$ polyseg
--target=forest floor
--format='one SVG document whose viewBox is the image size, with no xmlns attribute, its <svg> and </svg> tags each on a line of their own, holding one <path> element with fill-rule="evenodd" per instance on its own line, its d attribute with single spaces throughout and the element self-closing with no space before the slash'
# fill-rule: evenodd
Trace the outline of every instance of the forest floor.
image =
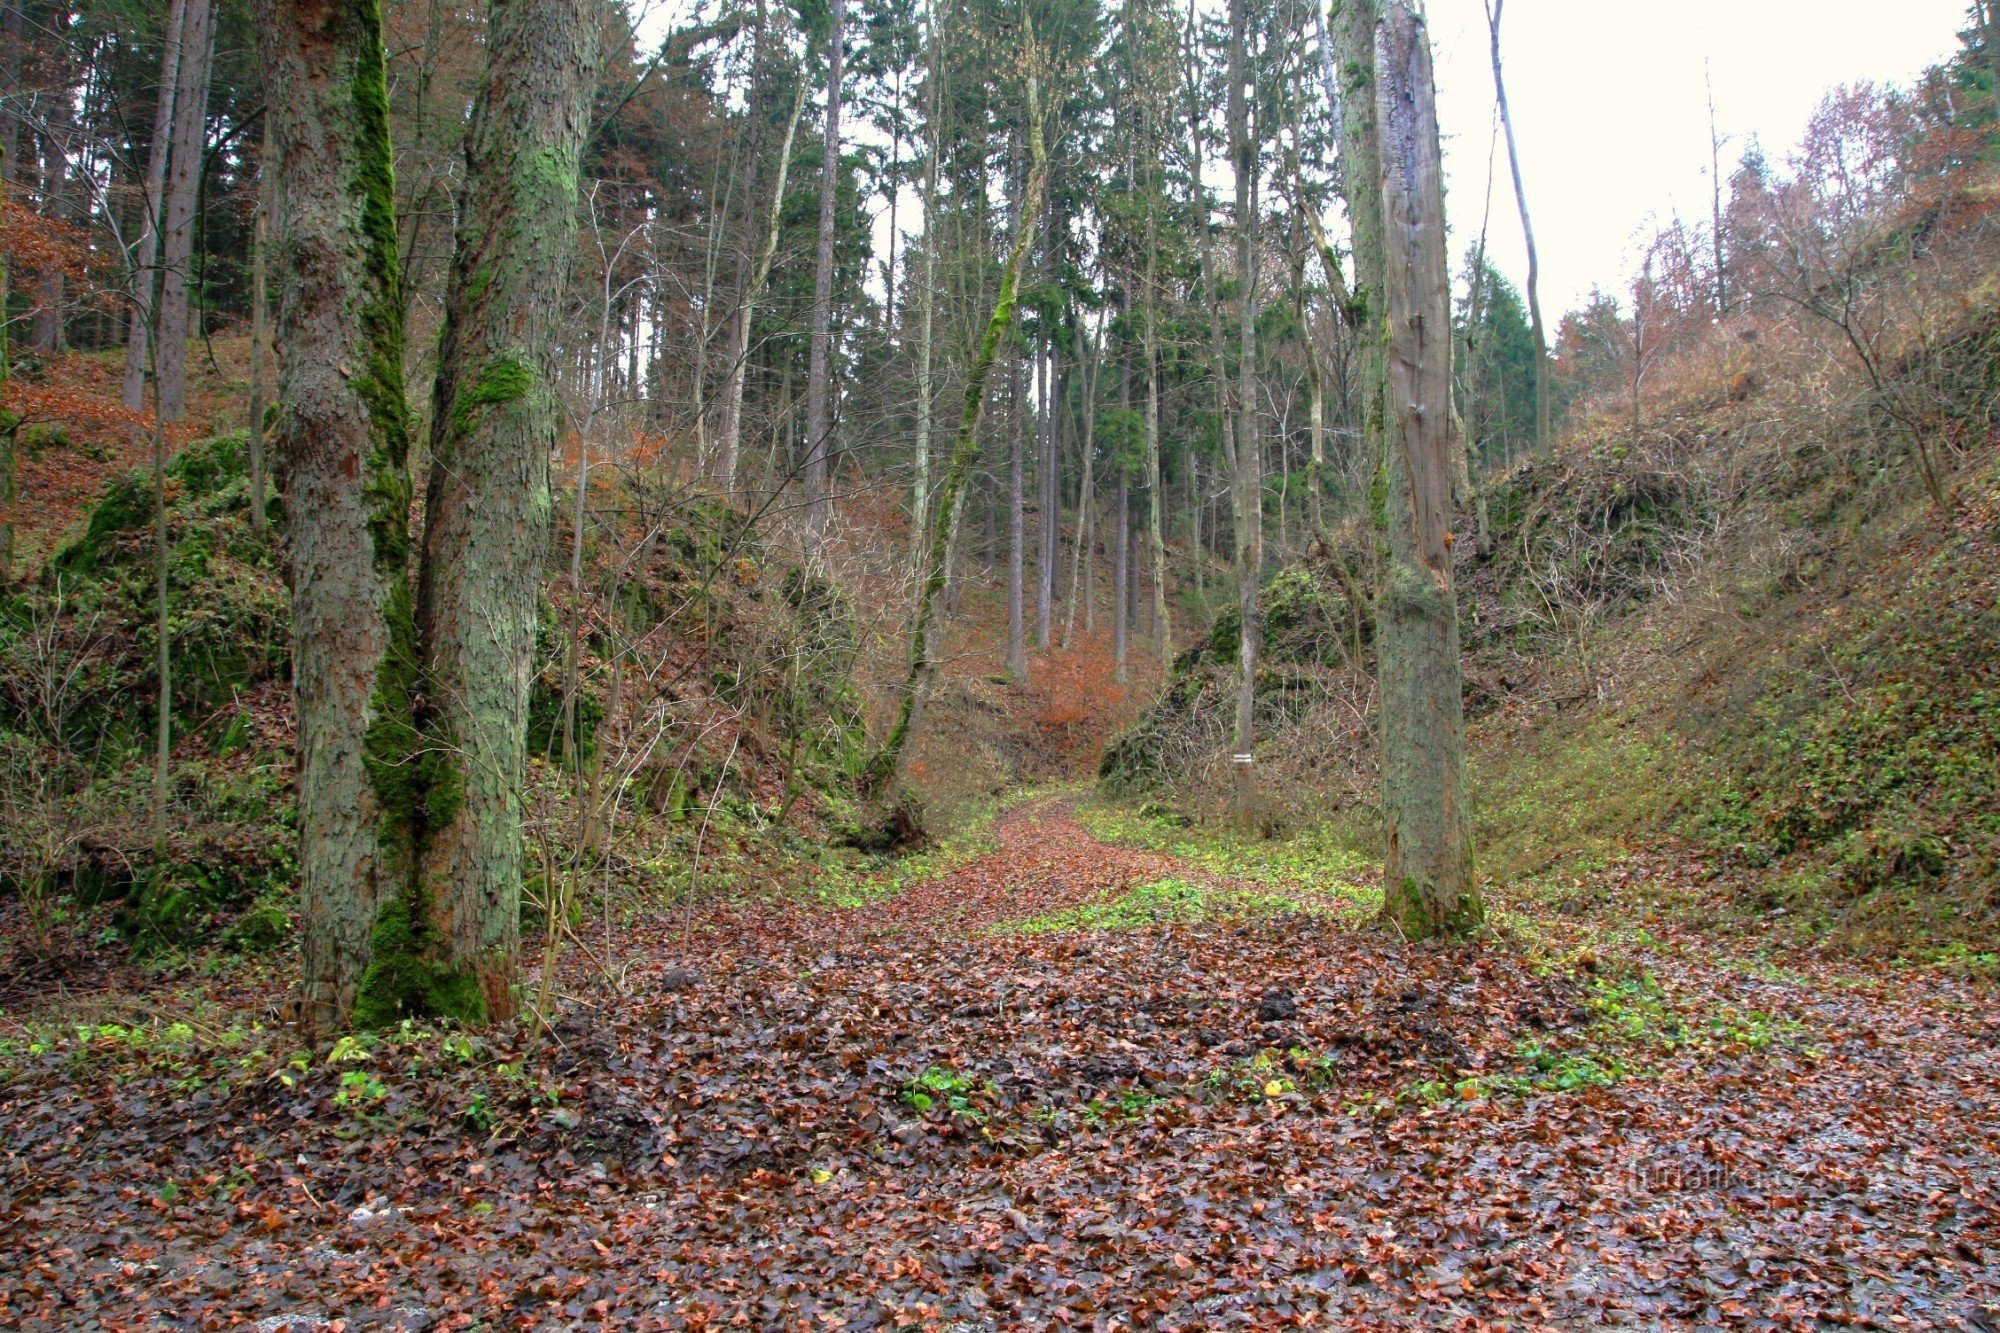
<svg viewBox="0 0 2000 1333">
<path fill-rule="evenodd" d="M 0 1324 L 17 1327 L 940 1327 L 1150 1327 L 1679 1323 L 1738 1326 L 2000 1327 L 2000 1032 L 1989 985 L 1940 972 L 1758 954 L 1671 922 L 1641 931 L 1518 907 L 1480 944 L 1411 948 L 1373 924 L 1365 867 L 1348 882 L 1235 878 L 1168 853 L 1100 840 L 1060 793 L 1005 810 L 978 849 L 922 881 L 664 910 L 618 922 L 564 973 L 565 1017 L 540 1045 L 412 1028 L 308 1056 L 253 1018 L 282 982 L 238 981 L 232 1004 L 172 1023 L 10 1024 L 0 1069 Z M 1618 874 L 1679 874 L 1668 857 Z"/>
</svg>

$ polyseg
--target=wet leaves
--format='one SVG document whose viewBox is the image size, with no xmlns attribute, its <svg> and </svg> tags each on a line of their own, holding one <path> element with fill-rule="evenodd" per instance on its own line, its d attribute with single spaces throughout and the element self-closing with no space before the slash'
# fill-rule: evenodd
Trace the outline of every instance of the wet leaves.
<svg viewBox="0 0 2000 1333">
<path fill-rule="evenodd" d="M 1728 970 L 1690 946 L 1646 958 L 1657 987 L 1551 971 L 1511 945 L 1415 950 L 1335 916 L 1297 913 L 1026 934 L 996 927 L 1076 909 L 1170 876 L 1224 891 L 1233 886 L 1165 855 L 1108 847 L 1047 801 L 1003 817 L 994 854 L 848 911 L 744 902 L 644 921 L 616 941 L 622 994 L 576 973 L 556 1040 L 528 1055 L 492 1038 L 410 1033 L 301 1063 L 269 1042 L 67 1040 L 28 1056 L 0 1094 L 4 1243 L 20 1260 L 0 1276 L 5 1321 L 31 1326 L 346 1319 L 348 1328 L 553 1324 L 938 1327 L 1668 1322 L 1788 1327 L 1829 1322 L 1980 1327 L 2000 1292 L 2000 1235 L 1994 1210 L 1995 1052 L 1989 991 L 1941 979 L 1862 987 Z M 1639 1077 L 1581 1077 L 1595 1044 L 1611 1043 Z"/>
</svg>

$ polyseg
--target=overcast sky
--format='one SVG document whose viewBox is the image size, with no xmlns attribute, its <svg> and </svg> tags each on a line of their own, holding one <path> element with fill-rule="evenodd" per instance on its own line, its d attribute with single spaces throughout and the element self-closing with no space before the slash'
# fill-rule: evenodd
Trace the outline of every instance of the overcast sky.
<svg viewBox="0 0 2000 1333">
<path fill-rule="evenodd" d="M 1709 212 L 1709 135 L 1702 62 L 1709 60 L 1719 127 L 1726 136 L 1724 178 L 1753 136 L 1774 162 L 1783 160 L 1825 89 L 1866 79 L 1905 84 L 1955 49 L 1966 0 L 1585 0 L 1506 0 L 1502 35 L 1508 90 L 1541 261 L 1544 310 L 1553 325 L 1560 312 L 1578 305 L 1594 283 L 1614 290 L 1632 266 L 1635 239 L 1653 218 L 1705 219 Z M 1477 236 L 1485 191 L 1493 92 L 1487 32 L 1481 0 L 1429 0 L 1428 13 L 1434 48 L 1456 260 Z M 1489 250 L 1502 270 L 1520 283 L 1527 267 L 1502 143 L 1497 160 Z"/>
<path fill-rule="evenodd" d="M 1781 164 L 1825 90 L 1860 79 L 1906 84 L 1955 49 L 1966 0 L 1506 0 L 1502 38 L 1509 95 L 1541 260 L 1543 305 L 1551 326 L 1598 284 L 1616 293 L 1633 267 L 1634 243 L 1651 222 L 1679 214 L 1696 222 L 1710 213 L 1709 128 L 1703 61 L 1708 61 L 1719 129 L 1725 135 L 1724 178 L 1753 138 Z M 1482 0 L 1428 0 L 1448 182 L 1454 268 L 1479 231 L 1493 118 L 1493 85 Z M 1518 285 L 1525 281 L 1525 256 L 1502 144 L 1495 159 L 1489 255 Z M 692 0 L 642 0 L 641 40 L 650 44 L 686 14 Z M 905 191 L 899 219 L 906 233 L 920 226 L 916 195 Z M 875 220 L 877 256 L 887 248 L 887 209 Z M 1212 158 L 1222 197 L 1229 196 L 1226 169 Z M 849 135 L 870 134 L 850 119 Z M 1218 10 L 1226 0 L 1198 0 Z"/>
</svg>

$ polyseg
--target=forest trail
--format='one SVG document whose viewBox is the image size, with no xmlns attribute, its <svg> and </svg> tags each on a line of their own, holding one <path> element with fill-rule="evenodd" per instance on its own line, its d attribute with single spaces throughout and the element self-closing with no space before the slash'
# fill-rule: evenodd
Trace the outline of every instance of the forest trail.
<svg viewBox="0 0 2000 1333">
<path fill-rule="evenodd" d="M 996 820 L 993 850 L 939 877 L 861 906 L 802 911 L 796 898 L 662 911 L 619 932 L 618 991 L 579 979 L 556 1041 L 530 1056 L 458 1037 L 409 1036 L 314 1067 L 108 1050 L 104 1040 L 48 1055 L 0 1094 L 7 1169 L 0 1235 L 19 1260 L 0 1280 L 6 1316 L 26 1327 L 246 1317 L 268 1328 L 486 1326 L 1012 1327 L 1423 1324 L 1511 1318 L 1579 1327 L 1630 1321 L 1801 1327 L 1827 1317 L 1889 1325 L 1992 1327 L 1999 1316 L 2000 1029 L 1974 989 L 1933 977 L 1745 971 L 1687 941 L 1654 940 L 1643 961 L 1657 980 L 1546 967 L 1517 942 L 1410 949 L 1349 912 L 1294 911 L 1263 889 L 1096 840 L 1059 796 L 1020 804 Z"/>
</svg>

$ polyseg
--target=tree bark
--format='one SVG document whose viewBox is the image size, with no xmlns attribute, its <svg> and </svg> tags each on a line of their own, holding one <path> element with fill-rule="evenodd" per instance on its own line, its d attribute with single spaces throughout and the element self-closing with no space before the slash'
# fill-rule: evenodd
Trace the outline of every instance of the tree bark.
<svg viewBox="0 0 2000 1333">
<path fill-rule="evenodd" d="M 139 232 L 130 266 L 131 302 L 121 400 L 126 409 L 140 411 L 144 406 L 153 313 L 158 285 L 159 244 L 163 221 L 165 180 L 171 151 L 175 91 L 178 83 L 188 0 L 172 0 L 166 24 Z M 23 0 L 15 0 L 11 15 Z"/>
<path fill-rule="evenodd" d="M 249 480 L 250 524 L 254 536 L 261 541 L 266 536 L 266 507 L 265 416 L 266 411 L 265 350 L 267 339 L 267 278 L 270 225 L 269 216 L 275 173 L 269 124 L 267 119 L 264 151 L 260 160 L 259 194 L 254 221 L 251 296 L 252 310 L 247 444 Z"/>
<path fill-rule="evenodd" d="M 423 665 L 422 721 L 428 752 L 416 892 L 427 919 L 421 950 L 425 983 L 415 991 L 386 977 L 375 1002 L 501 1022 L 515 1013 L 522 867 L 521 791 L 541 573 L 550 524 L 549 460 L 558 439 L 558 326 L 575 241 L 579 162 L 596 68 L 597 11 L 584 0 L 494 0 L 488 22 L 484 73 L 467 131 L 464 196 L 439 352 L 418 619 Z"/>
<path fill-rule="evenodd" d="M 1451 331 L 1440 155 L 1428 31 L 1407 0 L 1384 0 L 1376 29 L 1375 97 L 1380 153 L 1378 179 L 1382 205 L 1389 420 L 1387 504 L 1390 554 L 1378 622 L 1383 728 L 1383 800 L 1387 837 L 1384 914 L 1410 939 L 1470 932 L 1482 922 L 1481 900 L 1472 877 L 1469 795 L 1466 780 L 1461 670 L 1452 549 Z"/>
<path fill-rule="evenodd" d="M 1129 484 L 1121 477 L 1117 488 L 1114 561 L 1113 570 L 1113 630 L 1115 679 L 1123 684 L 1128 678 L 1129 607 L 1130 603 L 1129 586 L 1131 575 L 1129 556 L 1130 550 Z"/>
<path fill-rule="evenodd" d="M 403 385 L 403 324 L 380 8 L 372 0 L 258 0 L 256 15 L 277 171 L 274 193 L 281 288 L 276 331 L 280 406 L 274 444 L 288 516 L 285 561 L 291 592 L 294 687 L 297 707 L 303 1022 L 318 1037 L 345 1026 L 380 932 L 407 920 L 414 808 L 413 765 L 417 751 L 409 713 L 415 648 L 408 582 L 408 418 Z"/>
<path fill-rule="evenodd" d="M 845 0 L 832 0 L 828 54 L 828 83 L 814 293 L 808 367 L 807 450 L 804 471 L 807 534 L 810 547 L 816 551 L 822 542 L 829 514 L 831 312 L 834 275 L 837 191 L 840 160 L 840 124 Z"/>
<path fill-rule="evenodd" d="M 186 407 L 186 360 L 195 219 L 205 142 L 206 112 L 213 56 L 216 13 L 210 0 L 188 0 L 173 111 L 172 150 L 167 182 L 154 371 L 159 380 L 157 399 L 166 421 L 183 420 Z"/>
</svg>

